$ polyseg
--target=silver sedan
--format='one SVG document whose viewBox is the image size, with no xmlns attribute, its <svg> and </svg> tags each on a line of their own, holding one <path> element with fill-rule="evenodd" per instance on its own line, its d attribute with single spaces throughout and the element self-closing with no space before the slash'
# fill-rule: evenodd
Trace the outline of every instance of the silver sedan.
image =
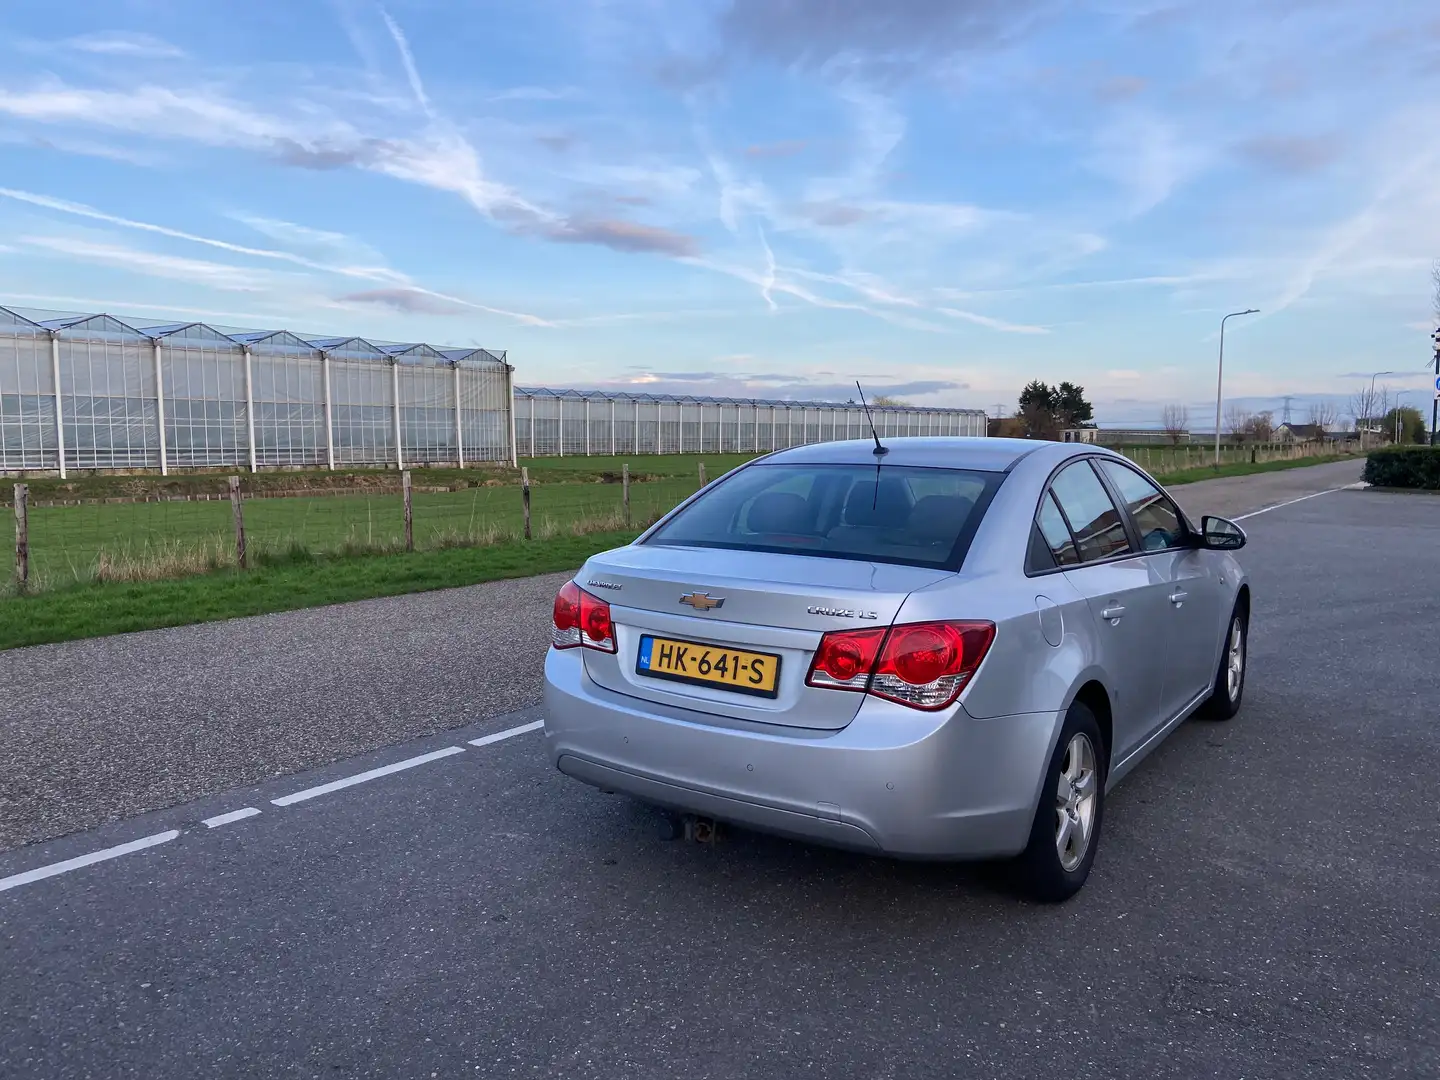
<svg viewBox="0 0 1440 1080">
<path fill-rule="evenodd" d="M 1235 523 L 1209 516 L 1196 526 L 1156 482 L 1119 454 L 1092 446 L 993 439 L 907 438 L 889 443 L 837 442 L 783 451 L 744 465 L 701 490 L 628 546 L 597 555 L 558 593 L 546 669 L 546 742 L 551 761 L 564 773 L 609 792 L 622 792 L 701 824 L 719 822 L 905 859 L 1010 859 L 1031 896 L 1057 902 L 1081 889 L 1095 857 L 1108 792 L 1191 713 L 1229 720 L 1242 705 L 1251 596 L 1245 574 L 1232 555 L 1246 540 Z"/>
</svg>

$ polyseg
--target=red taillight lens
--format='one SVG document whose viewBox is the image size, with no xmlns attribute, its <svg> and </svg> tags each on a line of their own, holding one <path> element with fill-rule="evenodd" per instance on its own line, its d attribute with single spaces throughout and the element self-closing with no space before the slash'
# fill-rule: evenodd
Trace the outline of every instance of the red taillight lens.
<svg viewBox="0 0 1440 1080">
<path fill-rule="evenodd" d="M 552 644 L 557 649 L 568 649 L 582 646 L 611 653 L 616 652 L 610 605 L 582 590 L 572 581 L 561 588 L 554 602 L 552 618 Z"/>
<path fill-rule="evenodd" d="M 812 687 L 866 692 L 916 709 L 935 710 L 951 706 L 985 657 L 996 633 L 993 622 L 930 622 L 895 626 L 889 630 L 875 629 L 827 633 L 822 639 L 805 682 Z"/>
<path fill-rule="evenodd" d="M 835 632 L 825 634 L 816 653 L 806 681 L 811 686 L 865 692 L 887 630 L 878 628 L 866 630 Z"/>
<path fill-rule="evenodd" d="M 561 588 L 554 601 L 552 621 L 556 634 L 567 634 L 578 628 L 580 617 L 580 590 L 574 582 L 569 582 Z"/>
<path fill-rule="evenodd" d="M 592 598 L 589 602 L 582 604 L 583 629 L 588 639 L 596 643 L 612 641 L 611 613 L 609 605 Z"/>
</svg>

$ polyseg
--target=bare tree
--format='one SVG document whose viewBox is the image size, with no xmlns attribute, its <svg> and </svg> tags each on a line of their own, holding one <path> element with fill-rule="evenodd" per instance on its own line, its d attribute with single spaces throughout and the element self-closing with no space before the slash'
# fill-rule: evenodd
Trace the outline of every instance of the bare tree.
<svg viewBox="0 0 1440 1080">
<path fill-rule="evenodd" d="M 1334 428 L 1338 421 L 1338 410 L 1333 403 L 1327 401 L 1312 404 L 1309 409 L 1308 416 L 1308 423 L 1314 428 L 1317 439 L 1323 440 L 1327 432 Z"/>
<path fill-rule="evenodd" d="M 1188 407 L 1181 405 L 1166 405 L 1162 411 L 1161 425 L 1163 430 L 1173 443 L 1178 445 L 1182 437 L 1187 432 L 1190 420 Z"/>
<path fill-rule="evenodd" d="M 1348 406 L 1350 414 L 1354 417 L 1356 430 L 1360 434 L 1363 447 L 1367 431 L 1380 425 L 1380 420 L 1388 410 L 1390 395 L 1387 387 L 1376 388 L 1372 383 L 1359 390 L 1349 399 Z"/>
<path fill-rule="evenodd" d="M 1245 424 L 1244 433 L 1251 440 L 1261 443 L 1270 443 L 1273 439 L 1275 426 L 1273 419 L 1273 413 L 1269 411 L 1263 411 L 1250 417 Z"/>
<path fill-rule="evenodd" d="M 1233 404 L 1225 409 L 1225 428 L 1233 439 L 1242 442 L 1251 422 L 1251 414 L 1240 406 Z"/>
</svg>

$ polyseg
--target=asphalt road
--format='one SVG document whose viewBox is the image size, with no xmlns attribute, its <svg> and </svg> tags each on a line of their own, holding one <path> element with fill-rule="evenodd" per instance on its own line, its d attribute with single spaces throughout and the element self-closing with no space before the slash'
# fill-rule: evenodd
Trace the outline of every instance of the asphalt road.
<svg viewBox="0 0 1440 1080">
<path fill-rule="evenodd" d="M 763 1078 L 818 1077 L 1315 1078 L 1440 1077 L 1440 823 L 1433 806 L 1440 751 L 1433 670 L 1440 498 L 1341 491 L 1247 519 L 1256 605 L 1246 709 L 1231 724 L 1185 724 L 1112 795 L 1096 869 L 1085 892 L 1058 909 L 1017 902 L 986 869 L 896 864 L 736 832 L 715 848 L 657 841 L 648 814 L 551 772 L 533 732 L 474 748 L 465 740 L 537 718 L 526 711 L 0 856 L 0 878 L 144 836 L 180 834 L 157 847 L 0 892 L 0 1077 L 368 1077 Z M 284 807 L 270 800 L 453 745 L 464 751 Z M 200 819 L 247 807 L 263 813 L 210 830 Z"/>
<path fill-rule="evenodd" d="M 564 574 L 0 653 L 4 708 L 0 718 L 0 851 L 347 758 L 410 739 L 497 717 L 538 702 L 552 596 L 568 575 Z M 1344 463 L 1184 485 L 1175 492 L 1192 513 L 1242 514 L 1256 508 L 1359 480 L 1359 462 Z"/>
</svg>

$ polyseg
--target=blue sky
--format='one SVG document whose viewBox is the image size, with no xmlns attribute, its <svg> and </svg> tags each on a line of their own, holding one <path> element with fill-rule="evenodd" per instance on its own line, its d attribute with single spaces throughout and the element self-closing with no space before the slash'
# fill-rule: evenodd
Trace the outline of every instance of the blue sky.
<svg viewBox="0 0 1440 1080">
<path fill-rule="evenodd" d="M 0 15 L 0 302 L 507 349 L 524 383 L 799 398 L 843 394 L 854 378 L 920 403 L 1008 407 L 1029 378 L 1080 381 L 1110 423 L 1154 424 L 1164 403 L 1187 403 L 1199 428 L 1213 399 L 1217 327 L 1225 311 L 1262 309 L 1227 329 L 1227 394 L 1265 408 L 1292 394 L 1298 420 L 1314 394 L 1346 399 L 1371 371 L 1427 409 L 1432 258 L 1440 257 L 1440 15 L 1430 0 L 1104 0 L 885 0 L 279 0 L 12 0 Z"/>
</svg>

